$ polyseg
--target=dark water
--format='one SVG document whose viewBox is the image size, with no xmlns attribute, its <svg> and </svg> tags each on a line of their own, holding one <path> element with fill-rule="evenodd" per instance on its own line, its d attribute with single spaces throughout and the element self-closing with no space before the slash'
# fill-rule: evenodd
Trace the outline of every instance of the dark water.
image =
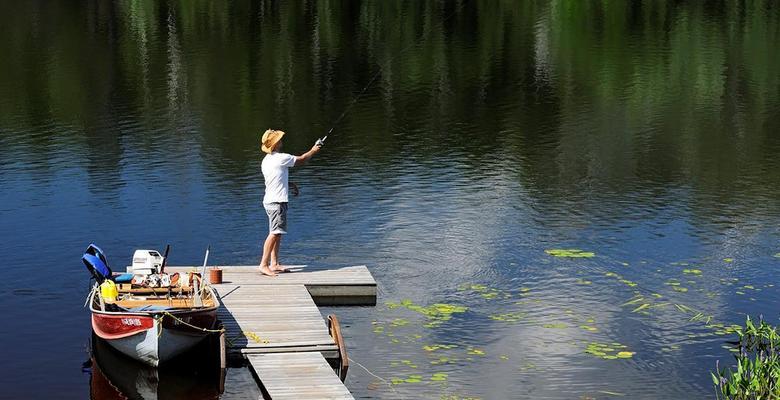
<svg viewBox="0 0 780 400">
<path fill-rule="evenodd" d="M 394 385 L 387 385 L 353 363 L 347 385 L 360 398 L 612 398 L 706 398 L 713 395 L 709 375 L 717 360 L 730 361 L 722 325 L 741 323 L 747 313 L 778 323 L 780 251 L 780 8 L 773 0 L 739 2 L 581 1 L 413 1 L 229 2 L 171 1 L 1 2 L 0 10 L 0 246 L 3 259 L 0 398 L 87 398 L 91 378 L 80 369 L 89 356 L 90 319 L 83 305 L 88 276 L 78 258 L 88 242 L 97 240 L 117 267 L 129 262 L 133 249 L 172 245 L 171 264 L 197 264 L 210 243 L 214 264 L 256 264 L 265 230 L 258 137 L 269 126 L 287 130 L 286 151 L 302 152 L 321 136 L 381 67 L 381 73 L 338 126 L 313 164 L 292 173 L 303 193 L 291 203 L 291 230 L 282 247 L 285 262 L 325 265 L 368 264 L 380 285 L 377 308 L 338 308 L 352 359 Z M 223 398 L 251 397 L 252 383 L 239 371 L 231 371 Z M 424 307 L 439 303 L 468 307 L 448 320 L 431 319 L 403 299 Z M 613 349 L 634 352 L 628 359 L 607 359 L 585 352 L 593 341 Z M 544 252 L 563 247 L 595 252 L 593 258 L 558 258 Z M 200 384 L 162 374 L 160 384 L 180 389 L 173 398 Z"/>
</svg>

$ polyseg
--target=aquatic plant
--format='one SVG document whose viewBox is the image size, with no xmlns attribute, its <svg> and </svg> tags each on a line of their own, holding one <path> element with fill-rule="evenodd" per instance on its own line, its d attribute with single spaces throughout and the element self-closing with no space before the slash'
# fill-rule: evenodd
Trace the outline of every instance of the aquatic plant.
<svg viewBox="0 0 780 400">
<path fill-rule="evenodd" d="M 729 368 L 719 369 L 719 363 L 716 363 L 716 371 L 711 374 L 716 390 L 716 399 L 743 400 L 776 399 L 780 397 L 780 355 L 777 350 L 780 345 L 780 337 L 777 332 L 777 328 L 768 324 L 760 317 L 757 325 L 747 316 L 744 328 L 735 331 L 739 335 L 738 350 L 735 355 L 736 363 L 736 370 Z"/>
<path fill-rule="evenodd" d="M 555 257 L 576 258 L 590 258 L 595 256 L 595 253 L 591 252 L 584 251 L 579 249 L 548 249 L 544 252 Z"/>
<path fill-rule="evenodd" d="M 685 274 L 697 275 L 701 275 L 702 273 L 703 272 L 699 269 L 684 269 L 683 272 Z"/>
<path fill-rule="evenodd" d="M 423 325 L 425 327 L 434 327 L 450 319 L 453 313 L 462 313 L 468 310 L 468 307 L 450 304 L 438 303 L 425 307 L 415 304 L 410 299 L 404 299 L 397 303 L 390 302 L 386 303 L 389 309 L 401 307 L 407 308 L 407 309 L 421 314 L 428 318 L 429 322 Z"/>
<path fill-rule="evenodd" d="M 627 346 L 621 344 L 616 342 L 608 343 L 590 342 L 586 348 L 585 353 L 601 358 L 609 360 L 631 358 L 636 353 L 626 350 Z"/>
</svg>

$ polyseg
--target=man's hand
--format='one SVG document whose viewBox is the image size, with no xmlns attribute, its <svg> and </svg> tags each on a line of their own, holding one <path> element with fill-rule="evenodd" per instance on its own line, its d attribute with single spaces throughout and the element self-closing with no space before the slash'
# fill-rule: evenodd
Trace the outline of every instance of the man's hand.
<svg viewBox="0 0 780 400">
<path fill-rule="evenodd" d="M 296 156 L 295 166 L 299 166 L 303 164 L 309 160 L 313 155 L 320 151 L 320 146 L 316 143 L 314 144 L 310 150 L 303 154 L 299 156 Z"/>
<path fill-rule="evenodd" d="M 293 182 L 289 182 L 289 184 L 290 190 L 292 195 L 296 197 L 300 194 L 299 187 Z"/>
</svg>

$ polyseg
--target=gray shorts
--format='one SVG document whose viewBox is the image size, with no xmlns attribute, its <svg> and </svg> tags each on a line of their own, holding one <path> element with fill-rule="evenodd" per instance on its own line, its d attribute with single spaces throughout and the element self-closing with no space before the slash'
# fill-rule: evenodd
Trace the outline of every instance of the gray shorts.
<svg viewBox="0 0 780 400">
<path fill-rule="evenodd" d="M 287 234 L 287 213 L 288 205 L 286 202 L 282 203 L 277 202 L 275 203 L 264 203 L 264 207 L 269 219 L 269 232 L 272 234 Z"/>
</svg>

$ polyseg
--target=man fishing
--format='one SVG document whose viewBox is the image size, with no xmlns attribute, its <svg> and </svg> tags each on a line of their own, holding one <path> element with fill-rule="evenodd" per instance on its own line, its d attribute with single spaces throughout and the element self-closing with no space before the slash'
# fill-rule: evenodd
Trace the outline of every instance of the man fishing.
<svg viewBox="0 0 780 400">
<path fill-rule="evenodd" d="M 266 154 L 262 162 L 262 171 L 265 182 L 265 194 L 263 200 L 263 205 L 269 219 L 269 233 L 264 243 L 262 257 L 260 263 L 260 273 L 269 276 L 276 276 L 278 272 L 288 272 L 279 262 L 279 252 L 282 235 L 287 234 L 287 216 L 289 187 L 288 178 L 288 171 L 290 167 L 302 165 L 322 148 L 324 138 L 318 140 L 312 148 L 304 154 L 297 156 L 280 152 L 282 145 L 282 138 L 286 133 L 282 131 L 267 129 L 261 137 L 261 150 Z M 292 184 L 294 196 L 298 194 L 297 186 Z"/>
</svg>

